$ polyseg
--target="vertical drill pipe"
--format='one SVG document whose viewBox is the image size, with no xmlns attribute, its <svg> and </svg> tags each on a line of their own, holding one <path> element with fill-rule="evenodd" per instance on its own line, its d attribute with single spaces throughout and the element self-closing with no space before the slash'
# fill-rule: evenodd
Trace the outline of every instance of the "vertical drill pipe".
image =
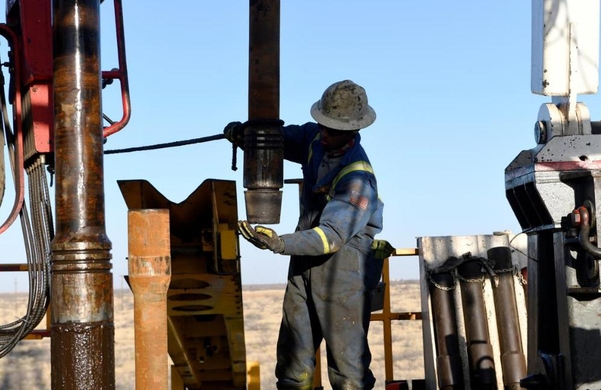
<svg viewBox="0 0 601 390">
<path fill-rule="evenodd" d="M 501 361 L 505 388 L 509 390 L 520 389 L 520 379 L 527 377 L 526 361 L 522 349 L 521 339 L 514 285 L 513 266 L 511 259 L 511 250 L 507 247 L 496 247 L 488 250 L 487 253 L 489 259 L 495 262 L 494 268 L 498 275 L 499 279 L 498 284 L 493 287 L 493 292 L 499 332 L 501 355 Z"/>
<path fill-rule="evenodd" d="M 461 286 L 461 293 L 463 305 L 463 312 L 466 329 L 466 335 L 470 365 L 470 372 L 473 388 L 484 389 L 496 389 L 497 385 L 492 346 L 490 343 L 487 318 L 483 292 L 483 274 L 480 263 L 475 261 L 468 261 L 458 266 L 458 273 L 462 277 Z"/>
<path fill-rule="evenodd" d="M 280 75 L 280 0 L 250 0 L 249 27 L 249 103 L 248 110 L 249 120 L 262 119 L 279 119 Z"/>
<path fill-rule="evenodd" d="M 53 0 L 53 40 L 54 54 L 53 65 L 56 191 L 56 234 L 52 244 L 51 304 L 52 308 L 51 347 L 51 381 L 53 389 L 115 389 L 113 287 L 111 256 L 111 243 L 106 234 L 103 177 L 103 139 L 102 135 L 99 0 Z"/>
<path fill-rule="evenodd" d="M 452 275 L 448 272 L 432 274 L 430 284 L 429 282 L 432 306 L 435 335 L 436 338 L 438 383 L 441 390 L 464 389 L 463 371 L 459 349 L 459 343 L 453 293 L 454 280 Z"/>
<path fill-rule="evenodd" d="M 136 389 L 140 390 L 153 389 L 168 389 L 167 308 L 167 293 L 171 277 L 169 213 L 168 209 L 145 209 L 128 211 L 128 265 L 129 281 L 134 297 L 135 360 L 136 382 Z"/>
<path fill-rule="evenodd" d="M 279 118 L 280 78 L 280 0 L 250 0 L 249 25 L 249 92 L 248 125 L 245 130 L 244 145 L 244 181 L 247 218 L 250 222 L 277 224 L 280 218 L 283 181 L 283 144 L 281 127 L 282 123 Z"/>
</svg>

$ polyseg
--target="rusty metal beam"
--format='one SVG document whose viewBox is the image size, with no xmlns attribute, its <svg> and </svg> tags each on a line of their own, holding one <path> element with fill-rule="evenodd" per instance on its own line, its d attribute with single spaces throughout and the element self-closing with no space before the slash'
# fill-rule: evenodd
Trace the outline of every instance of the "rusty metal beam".
<svg viewBox="0 0 601 390">
<path fill-rule="evenodd" d="M 136 389 L 140 390 L 153 389 L 168 389 L 168 376 L 167 319 L 167 293 L 171 277 L 170 236 L 169 223 L 169 211 L 165 209 L 143 209 L 128 211 L 128 278 L 134 297 L 135 353 Z"/>
<path fill-rule="evenodd" d="M 53 65 L 56 191 L 56 236 L 52 243 L 52 271 L 51 302 L 53 309 L 51 336 L 51 380 L 53 389 L 115 389 L 113 294 L 113 283 L 111 271 L 111 243 L 106 234 L 105 216 L 101 98 L 100 45 L 100 0 L 53 0 Z"/>
</svg>

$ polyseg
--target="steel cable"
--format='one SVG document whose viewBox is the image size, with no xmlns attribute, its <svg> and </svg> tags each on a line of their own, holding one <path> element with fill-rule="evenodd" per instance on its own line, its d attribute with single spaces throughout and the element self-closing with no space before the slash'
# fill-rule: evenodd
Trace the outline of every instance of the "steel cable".
<svg viewBox="0 0 601 390">
<path fill-rule="evenodd" d="M 19 213 L 27 261 L 29 289 L 27 306 L 25 315 L 12 322 L 0 326 L 0 358 L 7 354 L 26 336 L 36 328 L 45 316 L 49 304 L 50 280 L 50 264 L 51 242 L 54 237 L 52 212 L 47 179 L 45 171 L 45 165 L 44 156 L 40 155 L 25 171 L 28 175 L 29 203 L 31 207 L 32 219 L 30 217 L 25 200 Z M 1 83 L 0 100 L 2 119 L 1 124 L 4 131 L 8 152 L 8 156 L 14 179 L 16 170 L 23 167 L 16 167 L 14 136 L 10 124 L 4 91 L 4 79 L 1 71 L 0 73 Z"/>
</svg>

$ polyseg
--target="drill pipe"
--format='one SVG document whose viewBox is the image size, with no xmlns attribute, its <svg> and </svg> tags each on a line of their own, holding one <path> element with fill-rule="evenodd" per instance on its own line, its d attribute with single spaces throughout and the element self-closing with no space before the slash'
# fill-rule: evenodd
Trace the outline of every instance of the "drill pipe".
<svg viewBox="0 0 601 390">
<path fill-rule="evenodd" d="M 156 389 L 165 389 L 169 388 L 168 377 L 168 362 L 167 299 L 167 293 L 171 277 L 169 209 L 143 209 L 128 211 L 128 267 L 129 281 L 134 297 L 135 357 L 135 365 L 136 377 L 135 385 L 137 390 Z"/>
<path fill-rule="evenodd" d="M 487 251 L 488 258 L 495 261 L 494 270 L 503 272 L 497 272 L 499 279 L 498 284 L 493 289 L 494 299 L 500 340 L 501 360 L 505 388 L 509 390 L 520 389 L 520 379 L 527 377 L 527 371 L 525 357 L 523 353 L 520 332 L 514 285 L 513 268 L 511 257 L 511 250 L 507 247 L 495 247 Z"/>
<path fill-rule="evenodd" d="M 253 223 L 277 224 L 280 220 L 283 180 L 283 156 L 282 123 L 279 119 L 280 37 L 280 0 L 250 0 L 249 35 L 249 92 L 248 125 L 245 129 L 244 140 L 244 175 L 245 199 L 248 221 Z"/>
<path fill-rule="evenodd" d="M 453 276 L 448 272 L 432 274 L 430 283 L 429 283 L 432 306 L 434 327 L 436 339 L 438 384 L 441 390 L 464 389 L 463 371 L 458 343 L 458 337 L 456 316 L 452 290 L 454 283 Z"/>
<path fill-rule="evenodd" d="M 51 341 L 51 384 L 53 389 L 115 389 L 114 349 L 113 284 L 111 270 L 111 243 L 106 234 L 103 177 L 103 140 L 102 131 L 100 51 L 100 0 L 54 0 L 53 5 L 53 70 L 56 188 L 56 234 L 52 244 L 51 304 L 52 308 Z"/>
<path fill-rule="evenodd" d="M 483 276 L 480 263 L 474 260 L 465 262 L 458 267 L 458 273 L 462 277 L 461 284 L 461 292 L 463 307 L 463 312 L 466 329 L 466 335 L 472 388 L 483 389 L 497 389 L 492 346 L 490 343 L 489 337 L 487 317 L 483 293 L 483 283 L 481 280 Z"/>
</svg>

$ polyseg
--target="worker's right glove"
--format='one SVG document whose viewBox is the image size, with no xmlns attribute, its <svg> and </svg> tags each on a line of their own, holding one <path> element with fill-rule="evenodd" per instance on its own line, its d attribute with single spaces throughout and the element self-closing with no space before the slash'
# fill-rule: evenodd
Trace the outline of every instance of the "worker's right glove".
<svg viewBox="0 0 601 390">
<path fill-rule="evenodd" d="M 233 144 L 241 148 L 243 147 L 244 139 L 244 128 L 243 123 L 236 121 L 228 123 L 225 127 L 223 131 L 225 138 Z"/>
<path fill-rule="evenodd" d="M 260 249 L 268 249 L 276 253 L 281 253 L 285 250 L 283 238 L 279 237 L 275 231 L 269 228 L 261 226 L 252 227 L 248 221 L 238 221 L 239 231 L 244 238 L 255 246 Z"/>
</svg>

